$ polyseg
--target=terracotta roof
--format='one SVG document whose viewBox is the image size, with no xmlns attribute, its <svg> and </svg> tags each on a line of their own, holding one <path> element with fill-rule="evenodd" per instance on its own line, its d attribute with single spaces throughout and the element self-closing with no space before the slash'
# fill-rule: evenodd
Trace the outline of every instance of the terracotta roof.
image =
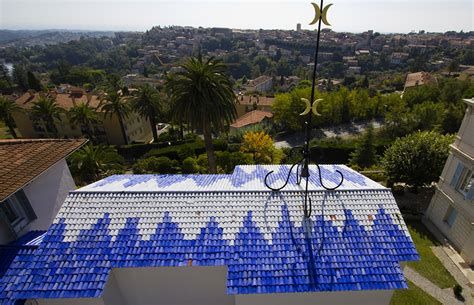
<svg viewBox="0 0 474 305">
<path fill-rule="evenodd" d="M 10 195 L 20 189 L 29 182 L 62 159 L 66 157 L 85 144 L 87 140 L 83 139 L 13 139 L 9 140 L 0 140 L 0 202 L 4 200 Z"/>
<path fill-rule="evenodd" d="M 272 80 L 272 77 L 264 75 L 263 75 L 249 81 L 248 86 L 250 87 L 254 87 L 266 82 Z"/>
<path fill-rule="evenodd" d="M 238 95 L 238 99 L 237 103 L 243 105 L 254 105 L 252 104 L 256 103 L 259 105 L 267 106 L 271 106 L 276 98 L 271 97 L 253 96 L 244 95 L 240 95 L 239 97 Z"/>
<path fill-rule="evenodd" d="M 272 118 L 273 114 L 270 112 L 258 110 L 254 110 L 244 114 L 242 117 L 238 118 L 233 124 L 229 125 L 234 128 L 240 128 L 249 125 L 256 124 L 262 122 L 264 118 Z"/>
<path fill-rule="evenodd" d="M 415 86 L 427 84 L 436 82 L 436 80 L 430 73 L 426 72 L 418 72 L 414 73 L 409 73 L 407 76 L 405 84 L 405 88 L 413 87 Z"/>
<path fill-rule="evenodd" d="M 58 93 L 53 93 L 50 95 L 54 96 L 57 103 L 62 109 L 68 110 L 74 106 L 74 102 L 77 104 L 86 103 L 88 102 L 88 98 L 87 94 L 80 94 Z M 32 107 L 33 103 L 40 97 L 40 93 L 31 93 L 27 92 L 18 98 L 16 102 L 20 107 L 28 109 Z M 92 107 L 96 107 L 99 105 L 100 101 L 99 97 L 96 95 L 90 95 L 90 100 L 89 105 Z"/>
</svg>

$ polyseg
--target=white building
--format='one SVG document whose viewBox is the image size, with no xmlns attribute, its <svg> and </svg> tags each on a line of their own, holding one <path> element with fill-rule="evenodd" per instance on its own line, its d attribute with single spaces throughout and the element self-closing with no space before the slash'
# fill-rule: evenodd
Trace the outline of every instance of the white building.
<svg viewBox="0 0 474 305">
<path fill-rule="evenodd" d="M 85 143 L 85 140 L 40 140 L 0 140 L 0 245 L 5 245 L 23 236 L 31 231 L 46 231 L 52 223 L 62 204 L 70 191 L 75 189 L 75 184 L 68 168 L 65 158 Z"/>
<path fill-rule="evenodd" d="M 451 145 L 451 151 L 446 163 L 439 181 L 436 190 L 426 214 L 426 218 L 430 220 L 447 238 L 452 245 L 459 251 L 461 255 L 470 266 L 474 265 L 474 151 L 474 99 L 466 99 L 465 102 L 468 106 L 461 126 L 456 139 L 455 143 Z"/>
</svg>

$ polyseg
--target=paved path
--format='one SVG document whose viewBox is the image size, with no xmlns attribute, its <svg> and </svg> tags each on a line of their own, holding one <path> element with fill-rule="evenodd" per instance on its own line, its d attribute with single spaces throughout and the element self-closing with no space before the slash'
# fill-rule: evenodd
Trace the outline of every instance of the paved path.
<svg viewBox="0 0 474 305">
<path fill-rule="evenodd" d="M 444 266 L 448 271 L 463 288 L 463 295 L 465 299 L 465 304 L 474 304 L 474 301 L 472 295 L 474 293 L 474 289 L 470 288 L 468 285 L 468 280 L 466 277 L 453 262 L 447 254 L 443 248 L 443 246 L 435 246 L 431 248 L 433 252 L 438 258 Z"/>
<path fill-rule="evenodd" d="M 451 288 L 446 289 L 442 289 L 437 286 L 414 270 L 407 266 L 405 266 L 404 270 L 404 274 L 406 278 L 412 282 L 417 286 L 430 295 L 439 301 L 443 304 L 448 305 L 461 305 L 466 303 L 461 302 L 455 298 Z"/>
</svg>

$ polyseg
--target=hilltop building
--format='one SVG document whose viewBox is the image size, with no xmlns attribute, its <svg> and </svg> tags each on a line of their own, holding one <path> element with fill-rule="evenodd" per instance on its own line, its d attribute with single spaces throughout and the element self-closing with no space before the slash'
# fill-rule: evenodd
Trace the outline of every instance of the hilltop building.
<svg viewBox="0 0 474 305">
<path fill-rule="evenodd" d="M 465 102 L 468 106 L 462 123 L 454 144 L 451 145 L 451 151 L 437 185 L 435 194 L 432 199 L 426 214 L 426 218 L 434 224 L 457 250 L 469 265 L 474 266 L 474 99 L 466 99 Z"/>
</svg>

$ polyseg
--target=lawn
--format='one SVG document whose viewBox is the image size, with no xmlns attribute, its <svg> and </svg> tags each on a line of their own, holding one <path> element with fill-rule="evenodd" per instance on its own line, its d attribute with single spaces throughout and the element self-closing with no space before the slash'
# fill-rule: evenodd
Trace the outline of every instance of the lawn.
<svg viewBox="0 0 474 305">
<path fill-rule="evenodd" d="M 450 288 L 457 284 L 457 283 L 453 277 L 445 268 L 436 256 L 435 256 L 430 247 L 439 244 L 435 238 L 420 221 L 406 221 L 412 238 L 416 246 L 416 248 L 421 258 L 419 262 L 408 262 L 408 266 L 412 268 L 432 282 L 441 288 Z"/>
<path fill-rule="evenodd" d="M 391 300 L 390 305 L 408 305 L 406 304 L 415 305 L 424 305 L 428 304 L 433 305 L 441 305 L 442 303 L 437 300 L 409 281 L 407 281 L 409 288 L 407 289 L 400 289 L 395 291 L 393 295 Z"/>
</svg>

